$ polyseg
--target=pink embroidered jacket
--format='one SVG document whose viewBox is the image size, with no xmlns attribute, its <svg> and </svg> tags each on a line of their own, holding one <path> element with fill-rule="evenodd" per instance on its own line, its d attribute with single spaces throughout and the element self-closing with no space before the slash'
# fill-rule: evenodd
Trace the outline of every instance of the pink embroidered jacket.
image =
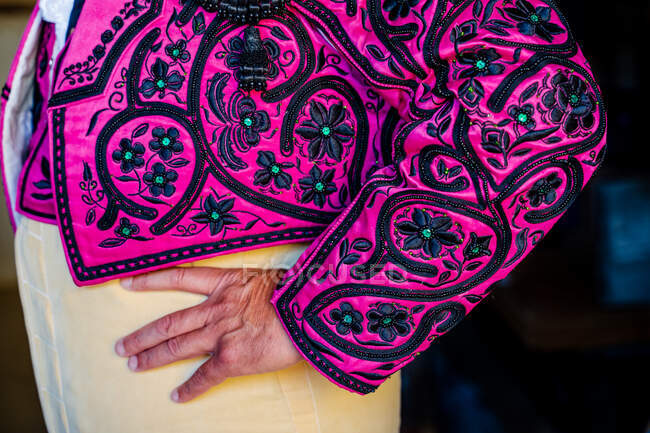
<svg viewBox="0 0 650 433">
<path fill-rule="evenodd" d="M 53 54 L 53 31 L 36 8 L 3 93 L 2 140 L 7 194 L 11 211 L 58 224 L 73 279 L 82 286 L 224 253 L 289 242 L 314 241 L 278 287 L 272 300 L 288 333 L 307 360 L 338 385 L 359 393 L 370 392 L 465 317 L 474 306 L 531 251 L 578 195 L 603 159 L 605 147 L 605 113 L 600 92 L 564 18 L 550 0 L 290 0 L 134 0 L 77 0 L 62 51 Z"/>
</svg>

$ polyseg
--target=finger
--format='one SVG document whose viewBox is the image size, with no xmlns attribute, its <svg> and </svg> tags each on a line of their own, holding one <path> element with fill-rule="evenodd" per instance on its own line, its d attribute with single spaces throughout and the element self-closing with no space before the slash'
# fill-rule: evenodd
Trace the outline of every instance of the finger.
<svg viewBox="0 0 650 433">
<path fill-rule="evenodd" d="M 143 371 L 169 364 L 173 362 L 196 357 L 210 352 L 214 347 L 214 329 L 211 327 L 205 327 L 200 329 L 169 339 L 151 348 L 130 357 L 128 361 L 128 367 L 134 371 Z"/>
<path fill-rule="evenodd" d="M 208 296 L 224 286 L 232 285 L 245 277 L 240 269 L 215 268 L 207 267 L 176 267 L 139 275 L 121 280 L 121 285 L 128 290 L 141 291 L 152 291 L 179 290 Z"/>
<path fill-rule="evenodd" d="M 202 308 L 199 306 L 195 306 L 172 313 L 162 317 L 146 325 L 132 333 L 122 338 L 116 343 L 115 348 L 116 353 L 121 356 L 129 356 L 134 355 L 159 344 L 169 339 L 204 327 L 209 317 L 210 311 L 206 308 Z"/>
<path fill-rule="evenodd" d="M 212 356 L 196 370 L 194 374 L 185 382 L 174 390 L 171 395 L 172 400 L 176 402 L 183 403 L 191 400 L 215 386 L 224 381 L 227 377 L 223 372 L 223 370 L 216 356 Z"/>
<path fill-rule="evenodd" d="M 198 294 L 209 295 L 212 291 L 211 284 L 214 280 L 214 275 L 210 272 L 210 268 L 198 268 L 176 267 L 159 271 L 151 272 L 127 278 L 121 280 L 120 283 L 125 289 L 137 291 L 153 291 L 180 290 Z"/>
</svg>

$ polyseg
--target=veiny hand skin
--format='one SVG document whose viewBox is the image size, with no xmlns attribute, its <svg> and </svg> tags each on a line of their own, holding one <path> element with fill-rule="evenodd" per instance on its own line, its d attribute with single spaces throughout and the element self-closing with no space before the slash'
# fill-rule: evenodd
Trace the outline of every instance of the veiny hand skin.
<svg viewBox="0 0 650 433">
<path fill-rule="evenodd" d="M 195 306 L 166 315 L 148 324 L 117 341 L 115 348 L 116 354 L 128 358 L 128 365 L 131 370 L 138 372 L 206 354 L 211 355 L 187 381 L 175 389 L 171 395 L 173 401 L 186 402 L 195 398 L 230 377 L 270 372 L 291 366 L 302 359 L 283 327 L 269 300 L 273 291 L 286 271 L 278 269 L 231 269 L 200 267 L 187 268 L 178 267 L 121 280 L 122 287 L 133 291 L 178 290 L 205 295 L 206 299 Z"/>
</svg>

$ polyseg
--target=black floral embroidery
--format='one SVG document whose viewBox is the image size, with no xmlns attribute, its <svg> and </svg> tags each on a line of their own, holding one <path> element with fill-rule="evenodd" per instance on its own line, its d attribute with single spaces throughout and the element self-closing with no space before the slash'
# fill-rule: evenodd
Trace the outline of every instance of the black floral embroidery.
<svg viewBox="0 0 650 433">
<path fill-rule="evenodd" d="M 528 130 L 532 130 L 536 127 L 536 123 L 533 117 L 534 115 L 534 108 L 532 104 L 525 104 L 521 106 L 511 105 L 508 109 L 508 115 L 515 120 L 515 122 L 523 127 Z"/>
<path fill-rule="evenodd" d="M 235 128 L 238 139 L 245 146 L 240 146 L 240 150 L 246 150 L 258 144 L 260 140 L 260 133 L 268 131 L 270 124 L 269 116 L 265 111 L 256 109 L 255 101 L 249 97 L 244 97 L 237 100 L 235 108 L 236 116 L 234 120 L 240 122 Z"/>
<path fill-rule="evenodd" d="M 182 63 L 186 63 L 190 60 L 191 56 L 187 48 L 187 43 L 185 39 L 181 39 L 174 43 L 168 44 L 165 47 L 165 51 L 167 55 L 173 59 L 173 61 L 177 61 Z"/>
<path fill-rule="evenodd" d="M 153 164 L 152 171 L 146 172 L 143 177 L 144 182 L 148 185 L 149 191 L 155 198 L 162 194 L 166 197 L 170 197 L 174 193 L 176 188 L 173 184 L 178 178 L 178 173 L 174 170 L 167 170 L 163 163 L 158 162 Z"/>
<path fill-rule="evenodd" d="M 579 77 L 574 75 L 567 77 L 563 72 L 559 72 L 551 79 L 551 89 L 543 94 L 542 99 L 543 105 L 550 110 L 550 117 L 553 122 L 559 124 L 561 123 L 564 131 L 568 134 L 572 134 L 579 131 L 591 129 L 595 123 L 595 117 L 594 113 L 597 105 L 593 93 L 589 92 L 587 83 Z"/>
<path fill-rule="evenodd" d="M 543 204 L 547 204 L 548 205 L 552 203 L 556 200 L 556 189 L 562 185 L 562 179 L 555 172 L 549 175 L 535 182 L 535 183 L 527 193 L 527 198 L 529 199 L 531 206 L 538 207 Z"/>
<path fill-rule="evenodd" d="M 261 169 L 256 171 L 253 184 L 256 185 L 269 186 L 272 181 L 276 188 L 285 189 L 290 189 L 292 179 L 290 175 L 283 171 L 286 168 L 294 167 L 294 163 L 278 163 L 273 153 L 269 151 L 260 151 L 256 160 Z"/>
<path fill-rule="evenodd" d="M 212 79 L 208 80 L 209 86 L 208 92 L 209 106 L 210 111 L 216 116 L 216 122 L 209 118 L 208 110 L 204 109 L 207 123 L 215 127 L 212 134 L 212 144 L 218 146 L 218 156 L 229 169 L 240 170 L 248 167 L 248 163 L 240 158 L 237 152 L 247 152 L 261 141 L 261 134 L 269 130 L 271 122 L 268 113 L 263 110 L 257 110 L 255 100 L 238 90 L 232 94 L 226 106 L 223 100 L 222 86 L 227 86 L 231 75 L 224 73 L 216 73 Z M 271 138 L 275 131 L 270 134 Z"/>
<path fill-rule="evenodd" d="M 375 309 L 371 309 L 365 314 L 369 321 L 367 328 L 369 332 L 378 334 L 381 339 L 388 342 L 394 341 L 397 336 L 406 336 L 410 331 L 410 325 L 407 321 L 409 316 L 405 309 L 397 308 L 392 304 L 388 303 L 382 303 Z"/>
<path fill-rule="evenodd" d="M 152 135 L 154 139 L 150 141 L 149 146 L 151 150 L 157 153 L 162 160 L 167 161 L 175 154 L 180 154 L 183 150 L 183 145 L 178 139 L 180 134 L 177 128 L 171 127 L 166 130 L 162 127 L 157 127 L 152 130 Z"/>
<path fill-rule="evenodd" d="M 201 224 L 208 224 L 212 236 L 215 236 L 224 230 L 226 226 L 240 223 L 240 220 L 230 212 L 234 205 L 234 199 L 225 199 L 218 201 L 214 196 L 210 195 L 203 203 L 203 209 L 204 211 L 190 218 L 194 221 Z"/>
<path fill-rule="evenodd" d="M 142 84 L 139 90 L 145 98 L 152 98 L 157 92 L 160 99 L 165 96 L 167 90 L 174 92 L 181 89 L 184 79 L 178 71 L 173 71 L 169 74 L 169 64 L 158 58 L 157 58 L 152 67 L 151 66 L 150 77 L 143 80 Z"/>
<path fill-rule="evenodd" d="M 461 65 L 470 66 L 460 72 L 460 78 L 465 78 L 482 76 L 495 75 L 501 74 L 505 70 L 505 66 L 497 62 L 501 57 L 494 48 L 486 48 L 488 49 L 469 50 L 465 50 L 460 53 L 458 57 L 458 60 Z"/>
<path fill-rule="evenodd" d="M 346 302 L 342 302 L 339 306 L 339 308 L 332 309 L 330 313 L 330 317 L 336 324 L 336 331 L 341 335 L 346 335 L 350 333 L 350 331 L 354 334 L 360 334 L 363 330 L 361 324 L 363 321 L 363 315 L 359 312 L 353 309 L 350 303 Z"/>
<path fill-rule="evenodd" d="M 308 150 L 309 160 L 319 160 L 326 154 L 335 161 L 340 162 L 343 155 L 343 143 L 349 142 L 354 135 L 354 131 L 351 126 L 344 122 L 345 118 L 345 110 L 342 103 L 336 103 L 332 105 L 328 109 L 321 103 L 317 101 L 311 101 L 309 111 L 311 119 L 302 122 L 300 127 L 296 128 L 295 132 L 305 139 L 309 141 Z"/>
<path fill-rule="evenodd" d="M 421 250 L 427 256 L 433 258 L 438 256 L 442 249 L 442 245 L 452 247 L 461 244 L 462 241 L 458 233 L 450 231 L 453 223 L 450 217 L 444 216 L 433 217 L 427 212 L 420 209 L 414 209 L 412 216 L 412 220 L 408 220 L 399 222 L 395 225 L 398 232 L 407 237 L 403 240 L 402 247 L 405 250 Z"/>
<path fill-rule="evenodd" d="M 406 18 L 409 14 L 412 8 L 414 8 L 419 2 L 419 0 L 384 0 L 382 7 L 384 11 L 388 12 L 388 20 L 395 20 L 399 18 Z"/>
<path fill-rule="evenodd" d="M 72 63 L 63 69 L 63 73 L 64 79 L 60 81 L 59 87 L 64 83 L 71 85 L 80 84 L 91 81 L 95 77 L 95 73 L 99 70 L 98 61 L 104 57 L 106 53 L 106 44 L 114 40 L 117 32 L 123 28 L 125 20 L 139 16 L 150 4 L 150 0 L 132 0 L 124 3 L 124 7 L 120 11 L 121 16 L 114 16 L 110 24 L 113 31 L 109 29 L 103 31 L 100 35 L 100 44 L 95 45 L 92 50 L 92 55 L 87 57 L 87 60 Z"/>
<path fill-rule="evenodd" d="M 114 151 L 112 155 L 112 158 L 115 162 L 120 163 L 120 168 L 123 173 L 128 173 L 135 169 L 144 166 L 145 161 L 143 157 L 145 150 L 144 146 L 140 142 L 133 143 L 129 138 L 122 138 L 119 144 L 119 148 Z"/>
<path fill-rule="evenodd" d="M 492 254 L 489 248 L 489 244 L 492 236 L 479 236 L 475 233 L 473 231 L 470 235 L 470 240 L 466 245 L 463 250 L 463 254 L 466 260 L 472 260 L 481 257 L 485 256 L 489 256 Z"/>
<path fill-rule="evenodd" d="M 266 90 L 267 84 L 267 80 L 272 80 L 278 76 L 279 69 L 275 62 L 280 57 L 280 50 L 278 44 L 274 41 L 270 39 L 261 39 L 259 29 L 253 26 L 249 26 L 244 29 L 243 37 L 235 36 L 229 42 L 229 53 L 226 58 L 225 62 L 228 67 L 234 71 L 234 77 L 239 83 L 240 88 L 247 91 L 254 90 L 262 91 Z"/>
<path fill-rule="evenodd" d="M 136 224 L 132 224 L 128 218 L 123 217 L 120 220 L 119 226 L 115 228 L 114 233 L 119 237 L 127 239 L 132 238 L 138 234 L 140 230 Z"/>
<path fill-rule="evenodd" d="M 517 0 L 515 8 L 509 7 L 503 10 L 509 17 L 518 22 L 517 27 L 521 34 L 528 36 L 536 35 L 548 42 L 552 42 L 554 36 L 565 32 L 563 28 L 549 21 L 551 17 L 551 8 L 543 6 L 533 7 L 533 5 L 526 0 Z"/>
<path fill-rule="evenodd" d="M 333 169 L 326 170 L 323 172 L 318 166 L 313 166 L 309 173 L 310 176 L 302 178 L 299 181 L 300 188 L 303 190 L 300 200 L 301 203 L 313 202 L 318 207 L 323 208 L 326 202 L 326 197 L 336 191 L 337 187 L 333 182 L 334 175 L 335 173 Z"/>
<path fill-rule="evenodd" d="M 154 238 L 149 238 L 139 235 L 140 229 L 137 224 L 133 224 L 128 218 L 122 217 L 119 222 L 119 225 L 114 230 L 114 234 L 118 237 L 110 237 L 99 243 L 99 246 L 103 248 L 114 248 L 123 245 L 127 240 L 146 241 L 152 240 Z"/>
</svg>

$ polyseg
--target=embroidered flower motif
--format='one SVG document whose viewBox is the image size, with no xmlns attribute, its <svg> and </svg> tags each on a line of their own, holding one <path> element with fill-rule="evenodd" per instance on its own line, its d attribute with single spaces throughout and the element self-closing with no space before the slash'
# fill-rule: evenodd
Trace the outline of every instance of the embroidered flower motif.
<svg viewBox="0 0 650 433">
<path fill-rule="evenodd" d="M 480 257 L 487 256 L 491 255 L 491 251 L 489 248 L 489 244 L 492 236 L 482 236 L 478 237 L 476 233 L 472 232 L 470 235 L 470 240 L 463 249 L 463 253 L 466 260 L 472 260 Z"/>
<path fill-rule="evenodd" d="M 272 181 L 276 187 L 282 189 L 290 189 L 290 187 L 292 180 L 291 176 L 282 170 L 295 166 L 293 163 L 280 163 L 276 162 L 275 155 L 269 151 L 258 151 L 257 164 L 262 168 L 255 172 L 253 185 L 269 186 Z"/>
<path fill-rule="evenodd" d="M 559 72 L 552 78 L 551 82 L 552 90 L 547 91 L 542 97 L 542 102 L 544 106 L 550 110 L 550 116 L 552 121 L 557 124 L 562 123 L 564 132 L 568 134 L 572 134 L 580 130 L 589 130 L 594 126 L 595 122 L 594 112 L 597 105 L 593 93 L 589 92 L 587 83 L 582 79 L 574 75 L 567 77 L 564 73 Z"/>
<path fill-rule="evenodd" d="M 388 12 L 388 20 L 395 20 L 399 17 L 400 18 L 406 18 L 408 15 L 411 9 L 415 7 L 419 2 L 419 0 L 384 0 L 382 7 L 384 11 Z"/>
<path fill-rule="evenodd" d="M 543 178 L 535 182 L 535 183 L 527 193 L 527 198 L 529 199 L 531 206 L 538 207 L 543 203 L 549 205 L 556 200 L 556 190 L 562 183 L 562 179 L 555 172 Z"/>
<path fill-rule="evenodd" d="M 140 230 L 136 224 L 132 224 L 128 218 L 122 216 L 119 226 L 115 228 L 114 233 L 119 237 L 126 239 L 132 238 L 138 234 Z"/>
<path fill-rule="evenodd" d="M 517 0 L 515 8 L 510 7 L 504 8 L 505 13 L 511 18 L 518 22 L 517 27 L 521 34 L 529 36 L 536 35 L 548 42 L 552 42 L 554 36 L 565 32 L 563 28 L 549 21 L 551 17 L 551 8 L 542 6 L 535 7 L 526 0 Z"/>
<path fill-rule="evenodd" d="M 238 139 L 238 141 L 244 145 L 240 146 L 240 150 L 245 151 L 259 143 L 260 139 L 260 133 L 268 131 L 270 124 L 270 120 L 268 115 L 265 111 L 256 109 L 255 101 L 249 97 L 242 97 L 237 100 L 235 107 L 236 116 L 233 120 L 240 122 L 235 128 Z"/>
<path fill-rule="evenodd" d="M 171 184 L 178 179 L 178 173 L 174 170 L 167 170 L 163 163 L 158 162 L 153 165 L 152 171 L 144 173 L 143 180 L 148 186 L 150 192 L 155 198 L 162 194 L 166 197 L 170 197 L 174 193 L 176 188 Z"/>
<path fill-rule="evenodd" d="M 307 203 L 313 201 L 316 206 L 323 208 L 326 202 L 326 196 L 338 190 L 332 181 L 335 173 L 333 169 L 326 170 L 323 173 L 317 166 L 313 166 L 309 173 L 310 176 L 302 178 L 299 181 L 300 188 L 303 190 L 300 200 L 301 203 Z"/>
<path fill-rule="evenodd" d="M 279 70 L 275 62 L 280 56 L 280 50 L 278 44 L 274 41 L 270 39 L 261 39 L 259 29 L 253 26 L 249 26 L 244 29 L 243 38 L 238 36 L 233 37 L 229 42 L 229 53 L 225 60 L 226 66 L 233 70 L 235 79 L 239 82 L 239 87 L 243 90 L 249 91 L 254 90 L 265 91 L 267 86 L 267 80 L 271 80 L 277 77 Z"/>
<path fill-rule="evenodd" d="M 136 224 L 132 224 L 128 218 L 122 217 L 120 220 L 119 225 L 114 230 L 114 232 L 117 237 L 110 237 L 100 242 L 98 247 L 105 248 L 115 248 L 121 246 L 129 240 L 142 241 L 149 241 L 154 238 L 147 238 L 137 234 L 141 231 Z"/>
<path fill-rule="evenodd" d="M 190 218 L 194 221 L 201 224 L 208 224 L 212 236 L 216 235 L 222 231 L 228 225 L 239 224 L 240 220 L 235 216 L 228 212 L 234 207 L 234 199 L 231 198 L 218 201 L 211 195 L 203 202 L 203 209 L 204 211 Z"/>
<path fill-rule="evenodd" d="M 525 104 L 521 106 L 511 105 L 508 109 L 508 115 L 515 120 L 518 124 L 522 126 L 528 130 L 532 130 L 536 127 L 536 123 L 533 117 L 534 115 L 534 108 L 532 104 Z"/>
<path fill-rule="evenodd" d="M 397 308 L 392 304 L 386 303 L 382 303 L 375 309 L 370 310 L 365 314 L 369 321 L 367 328 L 369 332 L 378 334 L 381 339 L 388 342 L 394 341 L 397 335 L 402 336 L 406 336 L 410 331 L 410 324 L 407 322 L 408 314 L 406 310 Z"/>
<path fill-rule="evenodd" d="M 329 110 L 321 103 L 317 101 L 310 101 L 310 111 L 311 119 L 301 123 L 301 126 L 296 129 L 296 133 L 305 139 L 309 140 L 308 151 L 310 160 L 317 160 L 323 157 L 325 153 L 335 161 L 340 162 L 342 158 L 343 150 L 343 143 L 350 141 L 354 134 L 354 130 L 347 123 L 343 123 L 345 119 L 345 111 L 342 103 L 336 103 L 329 107 Z"/>
<path fill-rule="evenodd" d="M 142 156 L 145 152 L 145 148 L 141 143 L 137 142 L 134 145 L 131 140 L 127 138 L 122 138 L 119 144 L 119 149 L 116 149 L 112 154 L 112 160 L 120 164 L 120 168 L 123 173 L 128 173 L 135 169 L 143 166 L 145 162 L 144 158 Z"/>
<path fill-rule="evenodd" d="M 179 61 L 182 63 L 187 63 L 191 57 L 190 52 L 186 49 L 187 45 L 186 41 L 184 39 L 180 39 L 175 43 L 167 44 L 165 47 L 165 53 L 175 61 Z"/>
<path fill-rule="evenodd" d="M 151 74 L 149 78 L 144 79 L 139 90 L 145 98 L 152 98 L 157 92 L 160 99 L 166 95 L 166 90 L 174 91 L 178 91 L 182 86 L 184 79 L 177 70 L 169 73 L 169 65 L 158 57 L 151 68 Z"/>
<path fill-rule="evenodd" d="M 341 309 L 332 309 L 330 313 L 330 317 L 336 324 L 336 331 L 341 335 L 347 335 L 351 330 L 353 334 L 360 334 L 363 329 L 361 325 L 364 316 L 359 312 L 353 309 L 353 307 L 347 302 L 342 302 L 339 307 Z"/>
<path fill-rule="evenodd" d="M 458 57 L 458 61 L 462 65 L 470 66 L 459 73 L 460 78 L 465 78 L 481 76 L 496 75 L 500 74 L 505 70 L 505 66 L 496 62 L 501 57 L 494 48 L 486 48 L 488 49 L 468 50 L 462 51 Z"/>
<path fill-rule="evenodd" d="M 433 258 L 438 256 L 441 251 L 443 245 L 449 247 L 461 244 L 461 238 L 457 233 L 449 231 L 452 226 L 452 219 L 446 216 L 432 217 L 426 212 L 420 209 L 414 209 L 412 216 L 412 220 L 399 222 L 395 225 L 399 233 L 406 236 L 401 247 L 405 250 L 417 250 L 421 249 L 425 255 Z"/>
<path fill-rule="evenodd" d="M 162 127 L 157 127 L 152 130 L 152 136 L 155 138 L 149 142 L 150 149 L 158 154 L 161 159 L 166 161 L 170 159 L 174 154 L 178 154 L 182 152 L 184 148 L 182 144 L 178 139 L 180 134 L 177 128 L 171 127 L 166 130 Z"/>
</svg>

